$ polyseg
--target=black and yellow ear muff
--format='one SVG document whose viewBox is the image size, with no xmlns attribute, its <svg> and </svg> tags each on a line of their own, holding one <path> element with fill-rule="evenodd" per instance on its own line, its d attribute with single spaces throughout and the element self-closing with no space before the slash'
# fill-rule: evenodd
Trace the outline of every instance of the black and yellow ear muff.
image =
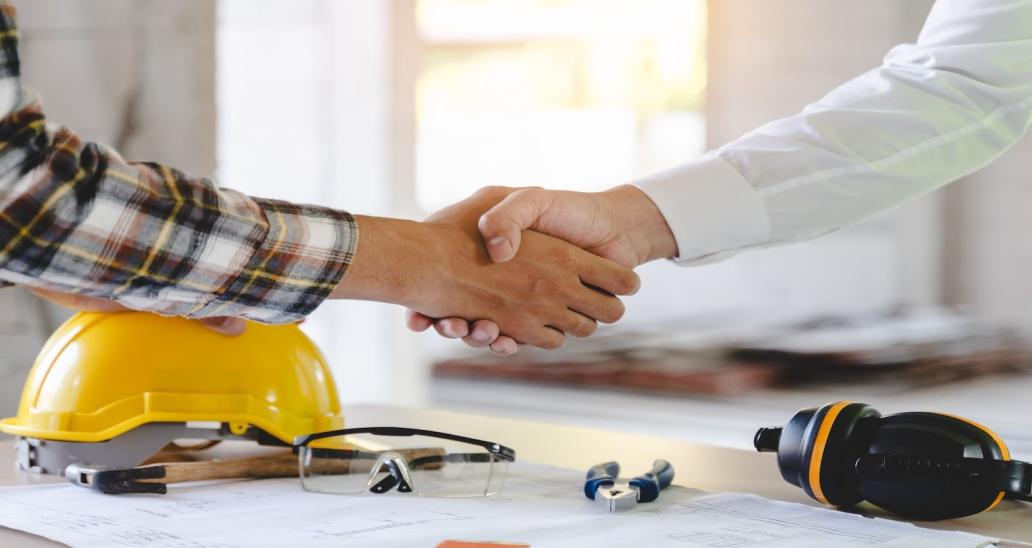
<svg viewBox="0 0 1032 548">
<path fill-rule="evenodd" d="M 995 433 L 981 425 L 955 416 L 933 413 L 902 413 L 883 417 L 874 409 L 861 403 L 836 402 L 801 410 L 782 428 L 765 428 L 757 432 L 754 443 L 759 451 L 776 451 L 782 476 L 820 502 L 838 506 L 850 506 L 865 500 L 885 509 L 915 519 L 945 519 L 969 515 L 992 508 L 1006 496 L 1025 498 L 1032 496 L 1032 464 L 1011 460 L 1007 446 Z"/>
<path fill-rule="evenodd" d="M 871 425 L 866 419 L 876 419 L 881 416 L 875 409 L 863 404 L 844 401 L 826 404 L 820 407 L 800 410 L 783 429 L 761 429 L 757 434 L 755 442 L 759 450 L 777 451 L 779 467 L 784 478 L 789 482 L 800 487 L 811 497 L 823 503 L 841 506 L 850 506 L 861 501 L 857 478 L 849 472 L 851 465 L 849 457 L 857 450 L 857 441 L 864 438 Z"/>
</svg>

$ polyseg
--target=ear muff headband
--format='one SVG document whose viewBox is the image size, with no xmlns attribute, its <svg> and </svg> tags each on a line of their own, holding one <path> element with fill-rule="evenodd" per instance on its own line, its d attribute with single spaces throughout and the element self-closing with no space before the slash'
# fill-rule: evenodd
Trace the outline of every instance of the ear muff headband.
<svg viewBox="0 0 1032 548">
<path fill-rule="evenodd" d="M 821 467 L 827 446 L 828 439 L 835 421 L 844 408 L 853 402 L 842 401 L 831 405 L 822 418 L 814 439 L 808 470 L 808 481 L 810 489 L 814 498 L 825 504 L 829 503 L 821 486 L 820 478 L 821 474 Z"/>
<path fill-rule="evenodd" d="M 966 418 L 947 413 L 938 413 L 962 421 L 981 430 L 991 437 L 1000 449 L 1001 455 L 1001 459 L 1007 461 L 1011 460 L 1011 456 L 1008 448 L 1004 441 L 993 431 L 987 427 L 981 424 Z"/>
<path fill-rule="evenodd" d="M 920 412 L 900 413 L 883 417 L 874 409 L 864 404 L 841 401 L 800 410 L 783 427 L 759 428 L 753 442 L 758 451 L 777 452 L 777 464 L 784 479 L 800 487 L 818 502 L 838 506 L 849 506 L 866 500 L 882 508 L 914 519 L 931 520 L 968 516 L 996 507 L 1004 497 L 1032 501 L 1032 463 L 1012 460 L 1008 447 L 995 432 L 976 422 L 949 414 Z"/>
<path fill-rule="evenodd" d="M 1000 451 L 1002 460 L 1007 461 L 1011 460 L 1009 449 L 1003 440 L 993 431 L 987 427 L 981 424 L 963 417 L 947 413 L 941 413 L 941 414 L 964 422 L 986 433 L 996 444 Z M 994 508 L 1004 499 L 1006 492 L 1001 490 L 991 504 L 982 511 L 987 511 Z"/>
</svg>

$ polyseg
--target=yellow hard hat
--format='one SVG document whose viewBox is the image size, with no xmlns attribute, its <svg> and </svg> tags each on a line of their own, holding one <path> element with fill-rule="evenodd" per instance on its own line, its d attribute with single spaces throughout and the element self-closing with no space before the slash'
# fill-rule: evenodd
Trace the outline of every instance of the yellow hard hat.
<svg viewBox="0 0 1032 548">
<path fill-rule="evenodd" d="M 78 313 L 55 332 L 46 343 L 28 376 L 16 417 L 0 420 L 0 431 L 24 438 L 62 442 L 107 442 L 125 436 L 145 425 L 218 425 L 226 435 L 289 444 L 296 436 L 344 427 L 334 380 L 324 359 L 310 339 L 295 325 L 277 326 L 250 324 L 243 336 L 225 337 L 183 318 L 167 318 L 147 313 Z M 178 437 L 191 437 L 180 430 L 173 432 Z"/>
</svg>

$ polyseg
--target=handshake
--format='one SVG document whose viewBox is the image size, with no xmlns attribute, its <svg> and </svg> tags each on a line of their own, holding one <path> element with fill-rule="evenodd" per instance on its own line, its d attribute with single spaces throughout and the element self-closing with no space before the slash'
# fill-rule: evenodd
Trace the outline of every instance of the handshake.
<svg viewBox="0 0 1032 548">
<path fill-rule="evenodd" d="M 603 192 L 591 193 L 488 187 L 420 222 L 356 215 L 360 240 L 348 270 L 329 298 L 369 300 L 403 305 L 409 309 L 408 326 L 417 332 L 433 327 L 444 337 L 461 338 L 472 347 L 489 348 L 501 355 L 513 354 L 524 344 L 549 349 L 561 347 L 567 335 L 586 337 L 596 330 L 598 322 L 613 323 L 621 318 L 625 308 L 618 297 L 635 293 L 640 281 L 631 269 L 647 261 L 677 255 L 677 246 L 663 216 L 649 198 L 635 187 L 626 185 Z M 73 309 L 116 310 L 123 307 L 112 301 L 33 289 L 38 295 Z M 235 318 L 209 318 L 198 320 L 214 330 L 231 335 L 244 331 L 245 321 Z"/>
<path fill-rule="evenodd" d="M 355 298 L 349 287 L 381 282 L 379 298 L 408 307 L 408 328 L 421 332 L 432 326 L 444 337 L 461 339 L 472 347 L 488 347 L 502 355 L 514 354 L 522 343 L 552 350 L 562 345 L 566 336 L 589 337 L 600 323 L 614 323 L 622 317 L 625 308 L 618 297 L 636 293 L 640 280 L 631 269 L 649 260 L 676 255 L 675 241 L 658 209 L 644 193 L 629 185 L 598 193 L 585 193 L 492 187 L 482 189 L 464 201 L 433 214 L 424 222 L 406 229 L 362 231 L 358 255 L 340 288 L 341 296 Z M 389 255 L 386 266 L 376 267 L 379 261 L 363 261 L 363 253 Z M 390 234 L 402 235 L 382 241 Z"/>
</svg>

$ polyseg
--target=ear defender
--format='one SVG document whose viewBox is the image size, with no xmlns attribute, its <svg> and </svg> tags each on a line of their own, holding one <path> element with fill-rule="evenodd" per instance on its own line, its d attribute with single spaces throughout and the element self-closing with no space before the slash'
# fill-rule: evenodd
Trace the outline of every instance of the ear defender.
<svg viewBox="0 0 1032 548">
<path fill-rule="evenodd" d="M 835 402 L 816 408 L 803 409 L 796 413 L 783 428 L 762 428 L 755 435 L 754 444 L 758 451 L 777 452 L 777 462 L 783 478 L 820 502 L 836 506 L 852 506 L 865 500 L 884 509 L 912 519 L 925 520 L 949 519 L 971 515 L 995 507 L 1005 496 L 1032 501 L 1032 464 L 1012 460 L 1004 442 L 992 431 L 972 421 L 944 414 L 919 412 L 901 413 L 882 417 L 878 411 L 862 403 Z"/>
</svg>

